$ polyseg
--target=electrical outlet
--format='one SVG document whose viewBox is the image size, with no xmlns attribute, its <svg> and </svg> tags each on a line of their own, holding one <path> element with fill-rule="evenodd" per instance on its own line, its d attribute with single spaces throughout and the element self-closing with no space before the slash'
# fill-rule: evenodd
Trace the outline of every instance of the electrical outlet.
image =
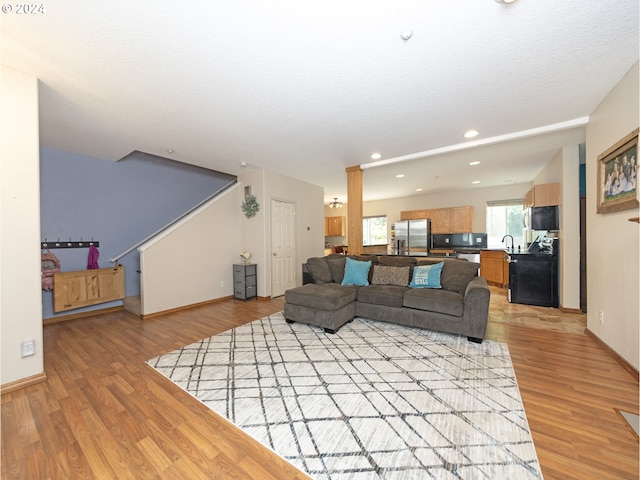
<svg viewBox="0 0 640 480">
<path fill-rule="evenodd" d="M 22 357 L 24 357 L 31 356 L 35 354 L 35 341 L 33 340 L 26 340 L 21 343 L 21 353 Z"/>
<path fill-rule="evenodd" d="M 601 324 L 604 324 L 604 316 L 602 311 L 599 311 L 599 320 Z"/>
<path fill-rule="evenodd" d="M 221 280 L 220 285 L 221 288 L 225 288 L 226 284 L 224 280 Z"/>
</svg>

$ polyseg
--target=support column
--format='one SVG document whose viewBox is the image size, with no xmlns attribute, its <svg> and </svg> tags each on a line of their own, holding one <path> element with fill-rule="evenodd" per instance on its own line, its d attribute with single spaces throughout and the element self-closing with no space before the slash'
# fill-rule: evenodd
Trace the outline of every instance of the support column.
<svg viewBox="0 0 640 480">
<path fill-rule="evenodd" d="M 348 253 L 355 255 L 361 254 L 363 249 L 363 230 L 362 223 L 363 215 L 362 170 L 360 166 L 353 166 L 346 168 L 347 178 L 347 203 L 348 225 L 347 231 L 348 233 Z"/>
</svg>

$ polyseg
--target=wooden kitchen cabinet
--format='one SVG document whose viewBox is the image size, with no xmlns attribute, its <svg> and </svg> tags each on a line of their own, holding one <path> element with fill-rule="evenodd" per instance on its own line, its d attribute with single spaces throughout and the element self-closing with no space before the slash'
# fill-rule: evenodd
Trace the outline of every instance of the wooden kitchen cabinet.
<svg viewBox="0 0 640 480">
<path fill-rule="evenodd" d="M 451 208 L 438 208 L 431 210 L 431 227 L 432 233 L 436 234 L 443 233 L 453 233 L 451 225 Z"/>
<path fill-rule="evenodd" d="M 455 251 L 454 249 L 431 249 L 430 252 L 431 254 L 446 255 L 452 255 L 456 252 Z"/>
<path fill-rule="evenodd" d="M 451 233 L 465 233 L 473 231 L 473 207 L 469 206 L 464 206 L 460 207 L 451 207 Z"/>
<path fill-rule="evenodd" d="M 426 219 L 431 219 L 431 227 L 432 233 L 467 233 L 473 231 L 473 206 L 462 206 L 460 207 L 440 208 L 405 211 L 401 211 L 401 220 Z"/>
<path fill-rule="evenodd" d="M 501 250 L 480 250 L 480 276 L 486 279 L 487 283 L 503 287 L 507 286 L 509 281 L 508 268 L 509 265 L 507 261 L 505 252 Z"/>
<path fill-rule="evenodd" d="M 431 210 L 427 209 L 420 209 L 422 210 L 400 211 L 400 220 L 428 219 L 432 218 L 431 215 Z"/>
<path fill-rule="evenodd" d="M 400 220 L 416 220 L 424 218 L 431 218 L 431 233 L 467 233 L 473 231 L 473 207 L 450 207 L 448 208 L 431 208 L 419 210 L 407 210 L 400 212 Z"/>
<path fill-rule="evenodd" d="M 561 205 L 560 183 L 549 183 L 547 184 L 541 184 L 535 185 L 527 192 L 523 198 L 523 208 L 526 209 L 530 207 L 553 206 Z"/>
<path fill-rule="evenodd" d="M 346 221 L 346 217 L 342 216 L 335 216 L 333 217 L 325 217 L 325 236 L 345 236 Z"/>
</svg>

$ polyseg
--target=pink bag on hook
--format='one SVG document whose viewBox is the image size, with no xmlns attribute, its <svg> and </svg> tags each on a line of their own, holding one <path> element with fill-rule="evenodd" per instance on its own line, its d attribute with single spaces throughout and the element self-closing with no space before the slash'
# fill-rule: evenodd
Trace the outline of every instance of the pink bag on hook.
<svg viewBox="0 0 640 480">
<path fill-rule="evenodd" d="M 87 264 L 87 269 L 98 269 L 100 268 L 98 263 L 99 253 L 98 249 L 92 244 L 89 246 L 89 250 Z"/>
<path fill-rule="evenodd" d="M 41 270 L 42 290 L 47 291 L 53 290 L 53 274 L 59 272 L 61 264 L 57 257 L 52 253 L 48 250 L 41 254 Z"/>
</svg>

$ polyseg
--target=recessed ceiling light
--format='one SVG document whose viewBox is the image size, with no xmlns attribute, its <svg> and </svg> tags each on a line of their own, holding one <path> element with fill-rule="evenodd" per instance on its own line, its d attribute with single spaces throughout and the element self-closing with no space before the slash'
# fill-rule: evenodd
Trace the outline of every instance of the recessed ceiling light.
<svg viewBox="0 0 640 480">
<path fill-rule="evenodd" d="M 170 154 L 174 153 L 174 149 L 170 148 L 169 148 L 165 150 L 168 151 L 166 152 Z"/>
<path fill-rule="evenodd" d="M 478 184 L 481 182 L 478 180 L 474 181 L 473 180 L 472 184 Z"/>
<path fill-rule="evenodd" d="M 242 167 L 246 167 L 248 165 L 247 162 L 243 161 L 240 163 L 241 168 Z"/>
<path fill-rule="evenodd" d="M 413 31 L 409 29 L 405 30 L 401 33 L 401 38 L 406 41 L 410 39 L 413 35 Z"/>
<path fill-rule="evenodd" d="M 377 153 L 373 153 L 371 156 L 372 159 L 377 160 L 381 158 L 381 154 L 376 152 Z"/>
<path fill-rule="evenodd" d="M 478 131 L 474 130 L 470 130 L 464 133 L 464 135 L 465 138 L 471 138 L 476 137 L 479 133 Z"/>
<path fill-rule="evenodd" d="M 515 2 L 517 0 L 494 0 L 498 3 L 505 4 L 510 4 Z"/>
<path fill-rule="evenodd" d="M 396 175 L 396 178 L 404 178 L 405 175 L 403 174 L 400 174 Z"/>
<path fill-rule="evenodd" d="M 473 161 L 469 163 L 470 166 L 474 166 L 480 164 L 480 161 Z"/>
<path fill-rule="evenodd" d="M 421 188 L 417 188 L 416 191 L 419 192 L 423 191 L 423 189 Z"/>
</svg>

